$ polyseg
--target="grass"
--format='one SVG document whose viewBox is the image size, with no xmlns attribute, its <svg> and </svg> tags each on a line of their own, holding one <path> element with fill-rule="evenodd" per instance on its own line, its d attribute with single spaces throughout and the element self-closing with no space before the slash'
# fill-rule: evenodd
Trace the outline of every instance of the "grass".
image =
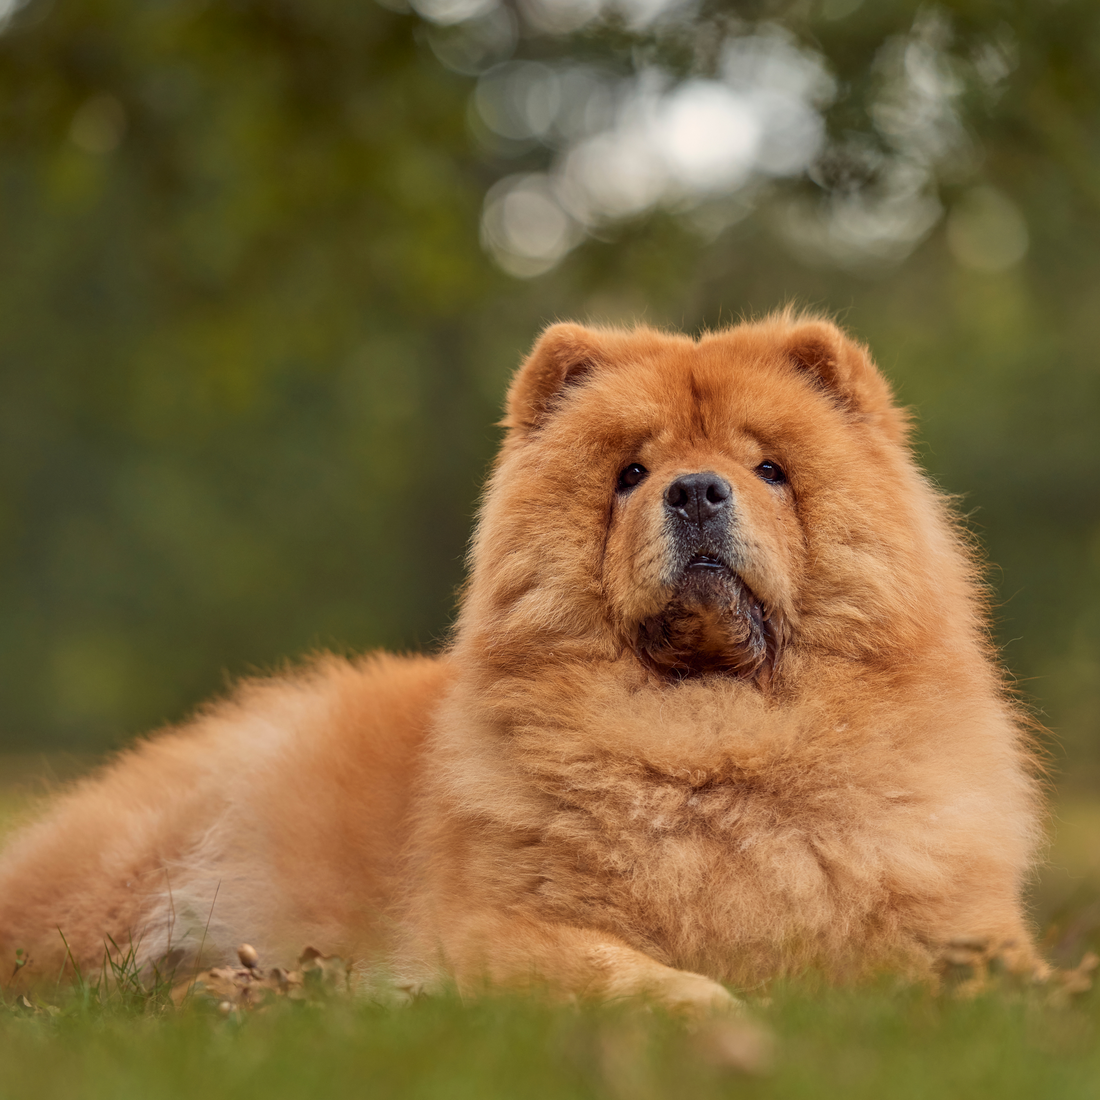
<svg viewBox="0 0 1100 1100">
<path fill-rule="evenodd" d="M 84 978 L 84 986 L 60 988 L 35 1009 L 10 996 L 0 1004 L 0 1098 L 103 1100 L 323 1096 L 447 1100 L 531 1100 L 577 1098 L 624 1100 L 737 1097 L 783 1100 L 875 1100 L 1089 1098 L 1100 1096 L 1100 993 L 1094 990 L 1070 1005 L 1051 1006 L 1041 992 L 1006 988 L 964 1000 L 885 982 L 873 987 L 835 989 L 808 980 L 776 986 L 753 1005 L 753 1014 L 775 1034 L 775 1052 L 770 1072 L 740 1073 L 719 1056 L 709 1028 L 690 1028 L 656 1013 L 619 1009 L 553 1007 L 515 998 L 491 998 L 467 1006 L 444 996 L 395 1010 L 331 999 L 313 1004 L 276 1003 L 262 1013 L 224 1015 L 197 998 L 182 1009 L 172 1008 L 164 990 L 137 987 L 122 954 L 117 970 Z M 1064 805 L 1050 873 L 1038 886 L 1039 904 L 1053 920 L 1064 951 L 1079 951 L 1096 933 L 1077 918 L 1095 902 L 1100 874 L 1100 813 L 1093 802 Z M 0 795 L 0 812 L 22 813 L 27 799 L 10 791 Z"/>
<path fill-rule="evenodd" d="M 28 1015 L 9 1007 L 0 1019 L 0 1098 L 127 1098 L 351 1096 L 470 1100 L 609 1097 L 613 1100 L 727 1096 L 863 1100 L 944 1098 L 1095 1098 L 1100 1090 L 1099 1000 L 1092 994 L 1072 1008 L 1051 1008 L 1028 996 L 992 994 L 969 1002 L 935 997 L 924 991 L 889 988 L 836 990 L 797 985 L 773 991 L 771 1003 L 755 1010 L 778 1038 L 774 1066 L 766 1075 L 742 1075 L 708 1057 L 703 1035 L 658 1015 L 609 1010 L 552 1008 L 518 1000 L 495 999 L 464 1006 L 448 998 L 427 1000 L 402 1009 L 335 1003 L 317 1006 L 282 1003 L 267 1013 L 225 1017 L 196 1005 L 182 1011 L 146 1012 L 130 1006 L 73 1001 L 55 1015 Z"/>
</svg>

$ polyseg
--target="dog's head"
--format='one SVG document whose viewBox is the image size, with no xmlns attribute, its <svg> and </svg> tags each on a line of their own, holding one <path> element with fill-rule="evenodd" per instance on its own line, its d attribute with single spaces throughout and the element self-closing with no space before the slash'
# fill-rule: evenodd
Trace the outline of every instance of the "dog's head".
<svg viewBox="0 0 1100 1100">
<path fill-rule="evenodd" d="M 531 662 L 554 654 L 614 658 L 630 651 L 645 666 L 672 679 L 713 672 L 769 682 L 786 646 L 801 644 L 844 654 L 867 654 L 925 620 L 938 568 L 948 588 L 961 579 L 958 550 L 938 503 L 908 458 L 905 417 L 864 349 L 829 322 L 785 316 L 693 339 L 647 329 L 605 330 L 562 324 L 548 329 L 512 382 L 505 423 L 510 431 L 485 498 L 462 627 L 479 631 L 482 646 Z"/>
</svg>

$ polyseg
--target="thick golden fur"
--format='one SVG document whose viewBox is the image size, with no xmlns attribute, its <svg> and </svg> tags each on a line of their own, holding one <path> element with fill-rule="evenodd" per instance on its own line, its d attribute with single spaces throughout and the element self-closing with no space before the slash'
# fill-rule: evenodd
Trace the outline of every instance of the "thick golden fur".
<svg viewBox="0 0 1100 1100">
<path fill-rule="evenodd" d="M 440 658 L 321 659 L 293 674 L 246 685 L 188 726 L 146 742 L 74 789 L 12 840 L 0 862 L 0 960 L 22 946 L 34 960 L 21 975 L 54 977 L 65 963 L 58 927 L 83 967 L 98 966 L 107 934 L 151 962 L 170 952 L 216 962 L 249 940 L 266 960 L 285 961 L 306 943 L 360 959 L 360 971 L 411 986 L 539 983 L 569 994 L 652 997 L 674 1006 L 721 1005 L 735 988 L 812 965 L 840 978 L 884 966 L 927 975 L 940 945 L 959 935 L 999 944 L 1020 968 L 1038 967 L 1020 900 L 1039 837 L 1040 804 L 1025 737 L 986 641 L 983 601 L 971 560 L 943 501 L 916 468 L 906 444 L 906 421 L 865 351 L 828 322 L 785 315 L 701 337 L 559 325 L 547 330 L 509 392 L 506 439 L 486 491 L 453 644 Z M 725 498 L 691 512 L 678 485 Z"/>
</svg>

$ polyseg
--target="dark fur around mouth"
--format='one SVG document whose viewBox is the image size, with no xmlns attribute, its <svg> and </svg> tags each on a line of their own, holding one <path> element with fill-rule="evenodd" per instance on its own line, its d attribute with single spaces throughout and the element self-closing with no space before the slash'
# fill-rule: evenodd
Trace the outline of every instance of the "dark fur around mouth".
<svg viewBox="0 0 1100 1100">
<path fill-rule="evenodd" d="M 774 672 L 781 648 L 782 626 L 737 574 L 716 559 L 698 553 L 687 563 L 671 600 L 660 614 L 644 620 L 639 626 L 637 648 L 640 659 L 655 670 L 676 680 L 706 673 L 718 673 L 756 680 L 766 686 Z"/>
</svg>

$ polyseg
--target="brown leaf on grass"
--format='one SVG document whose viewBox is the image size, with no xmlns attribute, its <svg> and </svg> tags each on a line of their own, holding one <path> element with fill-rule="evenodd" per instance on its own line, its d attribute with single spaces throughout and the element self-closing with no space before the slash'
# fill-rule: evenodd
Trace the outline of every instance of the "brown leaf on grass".
<svg viewBox="0 0 1100 1100">
<path fill-rule="evenodd" d="M 280 998 L 296 1001 L 318 1001 L 335 994 L 346 994 L 349 990 L 349 965 L 338 956 L 328 956 L 308 946 L 298 960 L 298 968 L 294 970 L 274 967 L 264 970 L 260 967 L 258 955 L 250 945 L 244 944 L 237 950 L 242 966 L 211 968 L 176 986 L 171 993 L 172 1001 L 178 1006 L 193 998 L 216 1005 L 224 1015 L 236 1009 L 250 1010 L 265 1006 Z"/>
<path fill-rule="evenodd" d="M 1049 1000 L 1054 1004 L 1064 1004 L 1070 1002 L 1073 998 L 1092 990 L 1094 975 L 1100 963 L 1100 958 L 1093 952 L 1089 951 L 1082 958 L 1077 967 L 1070 969 L 1056 969 L 1051 974 Z"/>
<path fill-rule="evenodd" d="M 350 989 L 350 964 L 337 955 L 327 956 L 311 947 L 307 947 L 299 958 L 298 963 L 303 983 L 307 990 L 330 993 L 347 993 Z"/>
<path fill-rule="evenodd" d="M 963 998 L 971 997 L 990 989 L 1010 989 L 1022 986 L 1041 987 L 1045 990 L 1047 999 L 1051 1004 L 1063 1004 L 1092 989 L 1094 973 L 1100 961 L 1094 953 L 1088 951 L 1075 968 L 1056 968 L 1041 964 L 1022 971 L 1014 954 L 1015 945 L 1011 943 L 1000 944 L 976 937 L 959 937 L 949 941 L 940 948 L 936 964 L 936 971 L 945 990 Z"/>
<path fill-rule="evenodd" d="M 59 1006 L 44 1002 L 33 1001 L 25 994 L 20 994 L 10 1002 L 5 1002 L 8 1007 L 18 1015 L 25 1016 L 45 1016 L 54 1017 L 60 1015 L 62 1010 Z"/>
</svg>

